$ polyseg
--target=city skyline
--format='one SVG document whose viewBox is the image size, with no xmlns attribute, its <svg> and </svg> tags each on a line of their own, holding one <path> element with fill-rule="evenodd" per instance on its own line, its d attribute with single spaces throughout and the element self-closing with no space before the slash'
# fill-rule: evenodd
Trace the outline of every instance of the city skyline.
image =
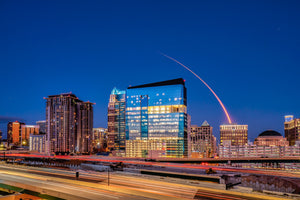
<svg viewBox="0 0 300 200">
<path fill-rule="evenodd" d="M 140 2 L 131 6 L 121 2 L 118 6 L 108 3 L 87 3 L 83 5 L 75 2 L 71 7 L 63 3 L 49 4 L 45 2 L 14 3 L 6 1 L 0 7 L 0 22 L 4 30 L 0 34 L 0 50 L 2 82 L 0 104 L 0 116 L 4 116 L 21 118 L 27 124 L 34 124 L 39 120 L 45 120 L 45 101 L 42 97 L 71 91 L 79 97 L 96 103 L 94 111 L 94 127 L 106 127 L 107 120 L 107 106 L 110 93 L 113 88 L 125 89 L 130 85 L 135 85 L 183 77 L 186 81 L 188 100 L 188 112 L 191 116 L 192 124 L 199 125 L 205 120 L 215 128 L 213 134 L 219 139 L 219 126 L 226 122 L 226 118 L 217 102 L 207 89 L 193 76 L 159 54 L 161 51 L 179 60 L 198 74 L 215 90 L 222 100 L 235 123 L 249 125 L 248 138 L 252 141 L 263 131 L 272 129 L 284 135 L 284 115 L 290 114 L 298 118 L 300 109 L 297 101 L 300 96 L 298 90 L 299 57 L 299 41 L 298 36 L 300 32 L 298 24 L 299 14 L 299 2 L 250 3 L 218 2 L 218 4 L 206 2 L 192 3 L 188 4 L 159 2 L 150 5 Z"/>
<path fill-rule="evenodd" d="M 221 0 L 181 1 L 177 0 L 127 1 L 62 0 L 58 1 L 18 0 L 0 0 L 0 162 L 0 197 L 20 199 L 133 199 L 270 199 L 274 200 L 297 199 L 300 195 L 300 95 L 299 90 L 300 56 L 300 0 L 244 0 Z"/>
<path fill-rule="evenodd" d="M 8 116 L 7 119 L 11 119 L 10 121 L 12 122 L 17 121 L 22 122 L 27 124 L 25 125 L 34 125 L 40 120 L 46 120 L 43 118 L 44 119 L 29 120 L 23 119 L 17 116 L 13 117 L 12 116 Z M 224 115 L 223 118 L 224 118 L 224 122 L 220 124 L 215 127 L 213 125 L 214 129 L 213 136 L 214 134 L 217 138 L 217 140 L 220 144 L 220 125 L 229 124 L 226 119 L 226 118 L 225 114 L 221 112 L 220 115 Z M 261 130 L 260 132 L 256 132 L 252 135 L 248 135 L 248 140 L 251 142 L 253 142 L 256 137 L 262 132 L 268 130 L 274 130 L 278 131 L 278 130 L 271 127 L 272 128 Z M 281 131 L 280 129 L 279 131 L 283 136 L 284 134 L 284 117 L 287 115 L 283 115 L 285 116 L 282 116 L 282 121 L 281 125 L 283 130 Z M 190 124 L 192 125 L 199 125 L 203 123 L 205 121 L 209 121 L 204 118 L 204 119 L 202 122 L 200 121 L 193 123 Z M 98 128 L 100 127 L 107 128 L 107 121 L 105 121 L 103 126 L 98 126 L 94 124 L 94 128 Z M 4 139 L 5 137 L 6 130 L 2 130 L 0 129 L 3 133 Z M 233 121 L 232 124 L 237 124 L 236 121 Z M 193 122 L 193 118 L 191 115 L 191 121 Z M 6 128 L 7 123 L 5 126 L 1 126 L 5 128 Z M 107 117 L 107 113 L 105 113 L 106 119 Z M 71 92 L 70 92 L 69 93 L 70 94 L 75 94 Z M 68 94 L 68 93 L 61 93 L 62 94 Z M 215 124 L 213 121 L 210 123 Z M 4 116 L 0 116 L 5 118 L 7 118 Z M 220 110 L 223 108 L 219 107 Z M 296 118 L 299 116 L 295 115 Z M 294 113 L 290 114 L 293 115 L 294 115 Z M 43 100 L 45 98 L 44 96 Z M 244 123 L 247 124 L 247 122 Z M 17 120 L 12 120 L 15 119 Z M 30 123 L 27 122 L 29 121 Z M 251 131 L 251 126 L 250 129 Z"/>
<path fill-rule="evenodd" d="M 238 125 L 239 126 L 245 126 L 243 125 L 239 125 L 235 122 L 230 123 L 226 122 L 223 122 L 225 123 L 219 125 L 218 127 L 213 127 L 219 132 L 214 131 L 213 134 L 214 136 L 217 135 L 217 142 L 222 143 L 220 140 L 221 134 L 220 135 L 221 128 L 219 127 L 224 126 L 232 125 L 234 126 Z M 0 116 L 1 117 L 0 121 L 2 119 L 4 119 L 4 122 L 19 122 L 23 123 L 27 121 L 26 120 L 16 117 L 10 117 Z M 46 121 L 43 119 L 35 121 L 34 121 L 31 123 L 30 124 L 26 123 L 26 127 L 28 125 L 30 126 L 35 125 L 33 126 L 38 125 L 39 122 Z M 2 122 L 2 126 L 1 126 L 4 131 L 3 131 L 0 129 L 3 133 L 4 139 L 5 137 L 6 129 L 5 129 L 7 124 Z M 248 141 L 253 142 L 254 142 L 254 139 L 259 136 L 259 135 L 261 132 L 254 136 L 249 138 L 249 135 L 248 137 Z M 58 96 L 63 95 L 77 95 L 69 91 L 69 93 L 64 93 L 58 94 Z M 96 127 L 94 124 L 93 128 L 108 128 L 107 123 L 106 126 L 100 127 L 101 126 Z M 286 120 L 287 117 L 294 117 L 294 115 L 286 115 L 282 117 Z M 274 131 L 274 129 L 266 129 L 262 131 Z M 193 124 L 191 122 L 191 125 L 196 126 L 201 126 L 197 123 Z M 112 91 L 115 92 L 113 91 L 117 90 L 115 86 Z M 281 134 L 284 136 L 285 131 L 282 131 L 284 132 L 279 134 Z M 284 126 L 286 121 L 283 122 L 283 128 Z M 51 96 L 57 96 L 55 95 L 48 95 Z M 205 122 L 207 122 L 207 120 L 202 121 Z M 126 90 L 122 91 L 120 92 L 126 92 L 124 91 Z M 91 102 L 87 101 L 87 103 L 89 103 Z M 91 103 L 92 104 L 97 104 L 95 103 Z M 45 96 L 44 99 L 46 99 Z M 223 113 L 224 115 L 226 114 L 224 113 Z M 107 115 L 106 115 L 107 117 L 109 116 Z M 295 116 L 296 118 L 298 117 L 296 116 Z M 106 123 L 108 122 L 107 120 Z"/>
</svg>

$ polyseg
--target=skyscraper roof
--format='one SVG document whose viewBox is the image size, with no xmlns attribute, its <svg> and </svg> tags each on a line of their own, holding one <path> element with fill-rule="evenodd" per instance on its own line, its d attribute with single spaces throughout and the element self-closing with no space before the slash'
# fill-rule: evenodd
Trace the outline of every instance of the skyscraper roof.
<svg viewBox="0 0 300 200">
<path fill-rule="evenodd" d="M 56 95 L 49 95 L 48 98 L 54 97 L 65 96 L 69 96 L 75 98 L 76 98 L 78 97 L 74 94 L 70 92 L 71 93 L 63 93 Z"/>
<path fill-rule="evenodd" d="M 125 91 L 118 90 L 116 87 L 114 87 L 111 93 L 112 95 L 125 94 Z"/>
<path fill-rule="evenodd" d="M 259 133 L 259 137 L 266 136 L 282 136 L 279 132 L 272 130 L 268 130 L 266 131 L 265 131 L 260 134 Z"/>
<path fill-rule="evenodd" d="M 141 85 L 135 86 L 131 86 L 127 88 L 130 89 L 139 88 L 150 87 L 162 86 L 169 85 L 176 85 L 180 84 L 185 85 L 185 83 L 184 79 L 180 78 L 176 79 L 175 79 L 164 81 L 152 83 Z"/>
<path fill-rule="evenodd" d="M 201 127 L 202 126 L 210 126 L 206 120 L 202 123 Z"/>
</svg>

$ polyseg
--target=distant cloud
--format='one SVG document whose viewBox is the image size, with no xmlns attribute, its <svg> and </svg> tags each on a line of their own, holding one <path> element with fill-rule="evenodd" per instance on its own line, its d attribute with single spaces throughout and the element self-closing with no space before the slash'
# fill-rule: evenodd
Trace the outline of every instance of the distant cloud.
<svg viewBox="0 0 300 200">
<path fill-rule="evenodd" d="M 4 116 L 0 116 L 0 124 L 1 122 L 16 121 L 17 120 L 18 121 L 22 121 L 22 119 L 18 117 L 12 117 Z"/>
</svg>

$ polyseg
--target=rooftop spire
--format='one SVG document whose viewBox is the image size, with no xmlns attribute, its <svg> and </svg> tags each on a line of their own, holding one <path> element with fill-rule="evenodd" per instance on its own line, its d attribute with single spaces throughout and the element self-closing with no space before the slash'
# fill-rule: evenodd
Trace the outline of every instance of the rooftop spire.
<svg viewBox="0 0 300 200">
<path fill-rule="evenodd" d="M 210 126 L 206 120 L 202 123 L 201 127 L 202 126 Z"/>
</svg>

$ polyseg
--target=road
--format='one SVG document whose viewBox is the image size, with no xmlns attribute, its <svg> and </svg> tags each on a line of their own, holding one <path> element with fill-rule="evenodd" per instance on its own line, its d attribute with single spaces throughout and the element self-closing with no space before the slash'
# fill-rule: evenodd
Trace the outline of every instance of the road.
<svg viewBox="0 0 300 200">
<path fill-rule="evenodd" d="M 127 158 L 112 157 L 108 157 L 88 156 L 48 156 L 40 155 L 20 154 L 6 154 L 7 157 L 18 157 L 23 158 L 27 157 L 36 158 L 44 158 L 67 159 L 72 159 L 76 160 L 78 159 L 84 161 L 109 163 L 116 162 L 122 162 L 125 164 L 129 165 L 152 166 L 168 168 L 187 169 L 194 169 L 205 170 L 211 168 L 216 171 L 228 173 L 226 172 L 249 174 L 277 176 L 296 178 L 300 178 L 300 174 L 296 172 L 287 171 L 281 170 L 273 170 L 255 169 L 251 168 L 251 169 L 246 168 L 226 167 L 196 164 L 184 164 L 174 163 L 146 162 L 141 159 L 137 159 L 135 160 Z"/>
<path fill-rule="evenodd" d="M 110 176 L 109 186 L 108 187 L 107 173 L 88 172 L 88 173 L 80 172 L 79 180 L 75 180 L 75 172 L 63 170 L 41 168 L 25 167 L 17 167 L 6 165 L 0 165 L 0 179 L 4 181 L 7 184 L 14 184 L 17 186 L 30 187 L 29 189 L 34 189 L 38 192 L 43 192 L 51 195 L 73 200 L 82 199 L 134 199 L 164 199 L 168 200 L 175 199 L 225 199 L 230 200 L 247 199 L 251 200 L 258 199 L 266 199 L 279 200 L 284 198 L 278 198 L 254 194 L 243 194 L 239 192 L 230 191 L 194 186 L 182 183 L 176 183 L 172 182 L 167 179 L 162 180 L 156 179 L 152 179 L 140 176 L 135 176 L 127 174 L 111 173 Z"/>
</svg>

